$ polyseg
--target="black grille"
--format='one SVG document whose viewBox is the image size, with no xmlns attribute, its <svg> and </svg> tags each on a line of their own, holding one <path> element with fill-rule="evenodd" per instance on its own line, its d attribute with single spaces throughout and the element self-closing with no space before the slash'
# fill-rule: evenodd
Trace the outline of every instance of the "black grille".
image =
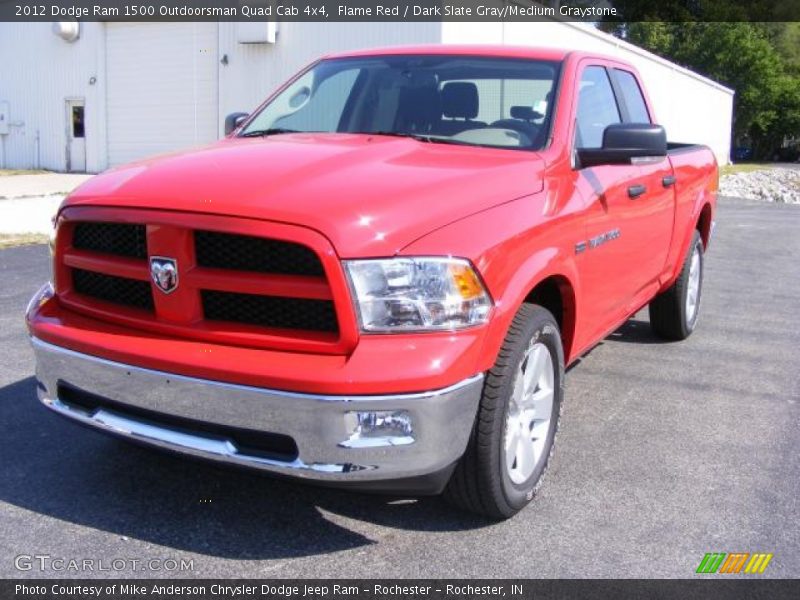
<svg viewBox="0 0 800 600">
<path fill-rule="evenodd" d="M 259 272 L 320 277 L 324 274 L 323 267 L 316 253 L 308 247 L 295 243 L 255 237 L 207 231 L 195 231 L 196 256 L 198 265 L 205 267 Z"/>
<path fill-rule="evenodd" d="M 332 301 L 265 296 L 226 292 L 202 290 L 202 300 L 205 319 L 243 323 L 267 327 L 324 332 L 338 332 L 338 326 Z"/>
<path fill-rule="evenodd" d="M 139 259 L 145 259 L 147 255 L 145 225 L 96 222 L 82 222 L 75 225 L 74 230 L 72 244 L 76 249 L 110 254 Z"/>
<path fill-rule="evenodd" d="M 150 282 L 108 275 L 80 269 L 72 269 L 72 280 L 74 290 L 83 295 L 108 302 L 132 307 L 153 312 L 154 306 Z"/>
</svg>

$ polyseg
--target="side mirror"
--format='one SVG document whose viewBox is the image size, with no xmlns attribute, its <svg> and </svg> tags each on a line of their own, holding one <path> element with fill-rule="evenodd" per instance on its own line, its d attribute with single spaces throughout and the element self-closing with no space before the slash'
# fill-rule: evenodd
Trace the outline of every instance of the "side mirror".
<svg viewBox="0 0 800 600">
<path fill-rule="evenodd" d="M 235 112 L 228 115 L 225 120 L 225 136 L 229 135 L 238 128 L 245 119 L 249 116 L 248 113 L 240 112 Z"/>
<path fill-rule="evenodd" d="M 576 150 L 581 168 L 602 165 L 631 164 L 632 159 L 647 157 L 664 157 L 667 153 L 667 143 L 665 130 L 662 126 L 644 123 L 622 123 L 606 126 L 603 135 L 603 143 L 601 148 L 584 148 Z"/>
</svg>

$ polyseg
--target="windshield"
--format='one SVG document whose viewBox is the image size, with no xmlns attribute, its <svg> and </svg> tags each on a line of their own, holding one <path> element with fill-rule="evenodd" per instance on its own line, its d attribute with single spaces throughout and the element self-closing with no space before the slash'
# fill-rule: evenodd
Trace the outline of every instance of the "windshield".
<svg viewBox="0 0 800 600">
<path fill-rule="evenodd" d="M 552 109 L 552 99 L 559 63 L 524 59 L 434 55 L 398 55 L 321 60 L 302 74 L 258 112 L 239 136 L 270 135 L 291 132 L 365 133 L 413 137 L 421 141 L 536 150 L 545 146 Z"/>
</svg>

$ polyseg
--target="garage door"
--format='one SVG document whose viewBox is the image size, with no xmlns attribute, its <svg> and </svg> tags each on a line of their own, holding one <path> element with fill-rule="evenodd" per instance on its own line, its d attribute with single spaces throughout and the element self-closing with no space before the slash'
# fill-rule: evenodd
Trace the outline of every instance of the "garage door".
<svg viewBox="0 0 800 600">
<path fill-rule="evenodd" d="M 116 165 L 147 156 L 202 144 L 217 139 L 218 124 L 217 69 L 217 50 L 218 36 L 216 23 L 107 23 L 107 106 L 109 166 Z"/>
</svg>

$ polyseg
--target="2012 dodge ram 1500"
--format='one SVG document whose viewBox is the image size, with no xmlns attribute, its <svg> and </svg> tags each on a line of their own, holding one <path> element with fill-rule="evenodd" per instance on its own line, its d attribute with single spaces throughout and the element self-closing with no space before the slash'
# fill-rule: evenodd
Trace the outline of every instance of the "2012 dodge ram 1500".
<svg viewBox="0 0 800 600">
<path fill-rule="evenodd" d="M 368 51 L 325 57 L 295 76 L 250 116 L 236 113 L 226 120 L 227 138 L 213 145 L 114 168 L 88 181 L 66 199 L 58 213 L 53 244 L 53 279 L 32 298 L 26 317 L 36 355 L 39 397 L 48 408 L 70 419 L 145 444 L 313 481 L 365 489 L 421 494 L 442 492 L 460 506 L 498 518 L 511 516 L 531 500 L 549 463 L 564 398 L 564 368 L 648 303 L 653 330 L 664 338 L 684 339 L 696 328 L 705 254 L 715 208 L 718 173 L 712 151 L 700 146 L 668 144 L 634 68 L 617 60 L 583 53 L 525 48 L 436 46 Z"/>
</svg>

